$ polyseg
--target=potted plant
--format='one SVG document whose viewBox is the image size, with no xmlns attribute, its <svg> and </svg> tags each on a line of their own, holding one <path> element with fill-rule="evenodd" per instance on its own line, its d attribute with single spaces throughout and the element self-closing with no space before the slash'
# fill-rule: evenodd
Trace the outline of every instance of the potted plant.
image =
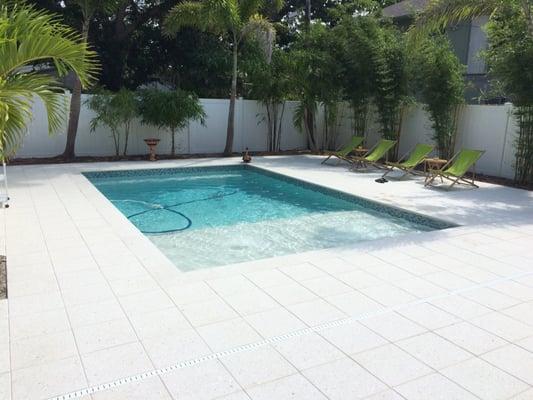
<svg viewBox="0 0 533 400">
<path fill-rule="evenodd" d="M 206 115 L 202 105 L 196 95 L 179 89 L 173 90 L 146 89 L 141 91 L 140 96 L 140 114 L 142 123 L 155 126 L 161 129 L 166 129 L 170 132 L 171 138 L 171 157 L 176 155 L 175 137 L 176 133 L 186 127 L 189 122 L 193 120 L 200 121 L 202 125 L 205 125 L 205 119 Z"/>
</svg>

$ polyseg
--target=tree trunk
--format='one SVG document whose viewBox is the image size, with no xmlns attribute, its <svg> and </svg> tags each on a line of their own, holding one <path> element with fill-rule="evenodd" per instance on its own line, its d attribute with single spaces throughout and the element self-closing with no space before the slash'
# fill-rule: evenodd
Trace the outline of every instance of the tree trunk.
<svg viewBox="0 0 533 400">
<path fill-rule="evenodd" d="M 115 149 L 115 157 L 118 158 L 120 153 L 120 139 L 119 132 L 114 129 L 111 130 Z"/>
<path fill-rule="evenodd" d="M 277 132 L 277 136 L 276 140 L 275 151 L 279 152 L 280 150 L 280 145 L 282 130 L 282 126 L 285 110 L 285 101 L 283 101 L 281 108 L 281 115 L 280 115 L 278 127 Z"/>
<path fill-rule="evenodd" d="M 319 150 L 316 141 L 315 135 L 314 116 L 313 111 L 306 107 L 304 114 L 304 118 L 305 130 L 308 136 L 308 143 L 311 151 L 315 152 Z"/>
<path fill-rule="evenodd" d="M 233 151 L 234 130 L 235 120 L 235 113 L 236 93 L 237 89 L 238 57 L 238 42 L 234 35 L 233 60 L 233 67 L 231 89 L 229 111 L 228 117 L 227 132 L 226 145 L 224 151 L 224 156 L 231 156 Z"/>
<path fill-rule="evenodd" d="M 127 122 L 125 124 L 125 140 L 123 154 L 125 157 L 127 154 L 127 150 L 129 137 L 130 129 L 130 124 L 131 123 Z"/>
<path fill-rule="evenodd" d="M 67 137 L 65 149 L 62 155 L 63 158 L 67 160 L 72 160 L 75 156 L 75 144 L 78 126 L 81 107 L 81 83 L 77 75 L 75 75 L 75 81 L 71 96 L 69 116 L 67 132 Z M 82 29 L 82 41 L 87 42 L 89 30 L 89 21 L 85 20 L 83 24 Z"/>
<path fill-rule="evenodd" d="M 268 150 L 270 151 L 274 151 L 274 146 L 273 144 L 275 139 L 274 137 L 274 133 L 272 127 L 272 120 L 273 118 L 271 109 L 272 105 L 272 102 L 268 101 L 265 103 L 265 107 L 267 112 L 267 136 Z"/>
<path fill-rule="evenodd" d="M 175 155 L 175 130 L 173 127 L 171 130 L 171 156 L 174 157 Z"/>
<path fill-rule="evenodd" d="M 533 37 L 533 14 L 532 16 L 530 1 L 526 0 L 522 0 L 522 6 L 526 20 L 527 24 L 528 30 L 530 37 Z"/>
<path fill-rule="evenodd" d="M 309 28 L 311 23 L 311 0 L 306 0 L 305 13 L 306 27 Z"/>
</svg>

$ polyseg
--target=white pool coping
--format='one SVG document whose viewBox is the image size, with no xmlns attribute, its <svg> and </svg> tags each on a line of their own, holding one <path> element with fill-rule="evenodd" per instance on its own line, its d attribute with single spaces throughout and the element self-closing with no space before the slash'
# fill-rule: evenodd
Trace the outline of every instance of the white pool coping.
<svg viewBox="0 0 533 400">
<path fill-rule="evenodd" d="M 321 158 L 309 156 L 254 157 L 254 166 L 379 202 L 462 225 L 456 228 L 361 243 L 348 247 L 315 251 L 191 272 L 181 272 L 80 173 L 87 171 L 225 165 L 237 164 L 239 159 L 221 159 L 40 165 L 10 167 L 11 208 L 3 211 L 4 240 L 8 261 L 9 301 L 0 301 L 0 389 L 0 399 L 49 398 L 148 373 L 141 381 L 130 381 L 86 398 L 124 398 L 143 391 L 155 398 L 182 398 L 183 393 L 203 392 L 197 398 L 260 399 L 294 389 L 303 398 L 365 398 L 406 399 L 429 398 L 429 387 L 439 386 L 460 398 L 490 398 L 496 392 L 509 399 L 517 395 L 530 395 L 532 381 L 522 374 L 532 365 L 533 309 L 533 249 L 525 243 L 533 243 L 533 193 L 484 183 L 476 190 L 460 188 L 450 191 L 423 188 L 423 178 L 374 183 L 380 172 L 348 173 L 346 166 L 320 166 Z M 189 369 L 201 373 L 191 378 L 189 372 L 171 370 L 164 376 L 148 374 L 171 365 L 286 335 L 286 342 L 297 340 L 289 334 L 302 329 L 310 330 L 296 355 L 280 344 L 233 354 L 226 360 L 210 359 Z M 360 316 L 362 311 L 371 313 L 369 319 L 386 321 L 369 327 L 358 320 L 352 326 L 382 340 L 353 354 L 348 348 L 358 345 L 359 336 L 348 344 L 316 332 L 317 326 Z M 419 347 L 429 340 L 431 344 L 445 340 L 465 354 L 457 363 L 437 367 Z M 453 329 L 473 329 L 481 341 L 494 336 L 500 347 L 487 345 L 481 353 L 452 336 Z M 449 324 L 435 328 L 432 315 L 427 316 L 427 306 L 447 315 Z M 427 294 L 432 290 L 445 293 L 457 303 L 455 308 Z M 404 362 L 408 374 L 387 372 L 387 363 Z M 337 379 L 360 376 L 365 386 L 341 385 Z M 271 360 L 261 373 L 253 368 L 261 359 Z M 405 335 L 393 335 L 386 324 L 399 331 L 405 328 Z M 252 372 L 241 371 L 237 366 L 248 362 Z M 437 352 L 450 352 L 445 346 L 435 345 Z M 464 315 L 464 309 L 479 308 L 471 315 Z M 485 371 L 471 378 L 470 369 Z M 184 344 L 197 350 L 183 353 Z M 365 278 L 370 286 L 358 287 Z M 220 382 L 209 386 L 203 379 Z M 338 325 L 327 332 L 346 329 Z M 491 382 L 499 387 L 488 391 Z"/>
</svg>

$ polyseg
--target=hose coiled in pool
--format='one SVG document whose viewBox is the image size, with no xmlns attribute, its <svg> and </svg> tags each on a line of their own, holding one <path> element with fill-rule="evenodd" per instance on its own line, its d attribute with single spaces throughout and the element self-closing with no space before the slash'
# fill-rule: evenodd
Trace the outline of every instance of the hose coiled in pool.
<svg viewBox="0 0 533 400">
<path fill-rule="evenodd" d="M 169 211 L 179 215 L 186 220 L 187 224 L 185 227 L 177 229 L 154 231 L 149 231 L 141 230 L 142 233 L 149 234 L 164 234 L 177 232 L 182 231 L 189 229 L 192 225 L 192 220 L 188 216 L 183 213 L 179 211 L 173 210 L 171 208 L 179 206 L 184 205 L 221 198 L 222 198 L 236 194 L 239 191 L 235 190 L 235 191 L 227 193 L 218 193 L 212 196 L 200 199 L 183 202 L 165 206 L 158 204 L 154 204 L 138 200 L 128 199 L 110 200 L 113 202 L 133 202 L 145 204 L 152 208 L 145 210 L 127 216 L 128 219 L 150 212 L 161 210 Z"/>
</svg>

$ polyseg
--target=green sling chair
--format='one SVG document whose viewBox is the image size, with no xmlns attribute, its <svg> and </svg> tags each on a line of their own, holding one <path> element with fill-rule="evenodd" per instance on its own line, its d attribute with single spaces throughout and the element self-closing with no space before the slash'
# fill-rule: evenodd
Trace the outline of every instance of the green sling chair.
<svg viewBox="0 0 533 400">
<path fill-rule="evenodd" d="M 382 175 L 382 179 L 396 168 L 404 172 L 400 179 L 409 174 L 415 175 L 415 168 L 419 165 L 424 162 L 428 155 L 433 151 L 434 147 L 433 145 L 423 144 L 418 143 L 411 152 L 406 154 L 397 162 L 387 162 L 386 165 L 387 171 Z"/>
<path fill-rule="evenodd" d="M 464 183 L 477 188 L 478 187 L 475 183 L 475 164 L 485 152 L 484 150 L 462 149 L 442 168 L 439 170 L 430 171 L 431 176 L 426 181 L 425 186 L 429 186 L 433 184 L 434 180 L 439 177 L 449 180 L 452 182 L 447 189 L 451 189 L 456 183 Z M 472 179 L 465 178 L 465 176 L 471 167 L 473 167 Z"/>
<path fill-rule="evenodd" d="M 337 151 L 331 152 L 325 160 L 323 160 L 321 164 L 325 163 L 332 157 L 338 157 L 337 164 L 341 161 L 348 161 L 349 163 L 348 155 L 363 143 L 365 137 L 357 136 L 352 136 L 350 142 Z"/>
<path fill-rule="evenodd" d="M 393 140 L 381 139 L 374 147 L 367 152 L 367 154 L 361 157 L 350 157 L 350 161 L 352 162 L 352 169 L 355 169 L 369 165 L 372 165 L 381 169 L 383 166 L 380 162 L 380 160 L 387 157 L 389 151 L 395 146 L 397 142 Z"/>
</svg>

